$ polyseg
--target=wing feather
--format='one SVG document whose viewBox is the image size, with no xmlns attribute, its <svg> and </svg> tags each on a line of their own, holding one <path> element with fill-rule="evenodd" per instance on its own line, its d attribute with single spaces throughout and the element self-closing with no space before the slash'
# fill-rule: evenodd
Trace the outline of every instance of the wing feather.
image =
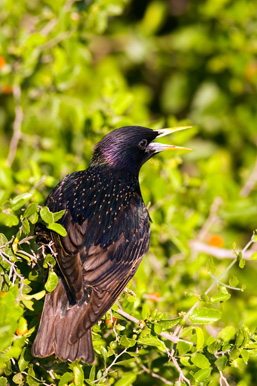
<svg viewBox="0 0 257 386">
<path fill-rule="evenodd" d="M 149 249 L 150 237 L 149 216 L 141 196 L 137 179 L 131 179 L 131 175 L 114 174 L 113 171 L 92 170 L 88 169 L 87 171 L 74 173 L 62 181 L 50 195 L 46 203 L 51 211 L 66 209 L 65 215 L 58 221 L 67 229 L 67 237 L 62 237 L 52 233 L 58 256 L 57 259 L 63 275 L 76 301 L 83 301 L 86 291 L 88 303 L 81 314 L 70 337 L 70 342 L 74 343 L 84 335 L 88 329 L 98 321 L 114 303 L 135 273 L 142 258 Z"/>
</svg>

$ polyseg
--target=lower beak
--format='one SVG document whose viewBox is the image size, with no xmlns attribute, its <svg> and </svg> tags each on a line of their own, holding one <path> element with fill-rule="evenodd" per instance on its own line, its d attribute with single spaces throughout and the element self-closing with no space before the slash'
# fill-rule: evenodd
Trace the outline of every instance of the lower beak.
<svg viewBox="0 0 257 386">
<path fill-rule="evenodd" d="M 147 148 L 148 149 L 155 152 L 156 153 L 167 150 L 193 150 L 191 149 L 186 147 L 182 147 L 173 145 L 167 145 L 165 144 L 152 142 L 152 143 L 149 144 Z M 165 128 L 167 129 L 156 130 L 157 134 L 156 138 L 159 138 L 163 136 L 177 132 L 183 130 L 190 128 L 192 128 L 192 126 L 182 126 L 184 127 Z"/>
</svg>

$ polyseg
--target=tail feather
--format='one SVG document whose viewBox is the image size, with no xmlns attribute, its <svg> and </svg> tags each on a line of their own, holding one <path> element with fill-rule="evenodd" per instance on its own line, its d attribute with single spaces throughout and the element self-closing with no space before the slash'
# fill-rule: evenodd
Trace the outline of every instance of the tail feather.
<svg viewBox="0 0 257 386">
<path fill-rule="evenodd" d="M 84 313 L 87 306 L 86 302 L 79 306 L 76 304 L 71 307 L 68 299 L 66 290 L 61 279 L 59 279 L 58 285 L 54 291 L 46 295 L 43 311 L 37 335 L 32 347 L 32 355 L 38 357 L 45 357 L 54 354 L 60 359 L 64 361 L 74 361 L 79 358 L 86 363 L 92 363 L 94 360 L 94 353 L 93 349 L 91 329 L 89 328 L 83 336 L 74 343 L 70 343 L 70 337 L 73 331 L 76 327 L 80 316 Z"/>
</svg>

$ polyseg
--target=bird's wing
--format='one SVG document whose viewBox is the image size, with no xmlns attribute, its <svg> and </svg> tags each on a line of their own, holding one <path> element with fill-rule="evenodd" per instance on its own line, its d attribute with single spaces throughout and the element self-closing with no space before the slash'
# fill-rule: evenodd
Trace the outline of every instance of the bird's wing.
<svg viewBox="0 0 257 386">
<path fill-rule="evenodd" d="M 140 194 L 133 186 L 122 181 L 113 181 L 109 176 L 104 186 L 101 177 L 92 185 L 92 174 L 88 177 L 90 184 L 85 183 L 85 175 L 82 184 L 80 176 L 76 174 L 59 185 L 50 196 L 47 203 L 51 211 L 55 211 L 63 209 L 62 205 L 66 201 L 66 214 L 59 222 L 67 229 L 67 237 L 62 237 L 53 233 L 53 238 L 58 254 L 58 263 L 69 287 L 77 302 L 88 301 L 88 306 L 81 316 L 71 338 L 74 342 L 89 328 L 101 318 L 113 304 L 135 273 L 142 258 L 148 250 L 150 239 L 149 216 Z"/>
</svg>

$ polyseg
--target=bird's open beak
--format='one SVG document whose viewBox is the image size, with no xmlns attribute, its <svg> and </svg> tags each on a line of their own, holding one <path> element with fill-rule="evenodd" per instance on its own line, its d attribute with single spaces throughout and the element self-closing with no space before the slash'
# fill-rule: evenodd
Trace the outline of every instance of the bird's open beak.
<svg viewBox="0 0 257 386">
<path fill-rule="evenodd" d="M 158 153 L 162 151 L 169 150 L 193 150 L 191 149 L 186 147 L 182 147 L 173 145 L 167 145 L 165 144 L 152 142 L 147 146 L 147 150 L 153 151 L 154 153 Z M 156 130 L 157 134 L 156 138 L 159 138 L 163 136 L 177 132 L 183 130 L 193 127 L 191 126 L 182 126 L 184 127 L 165 128 L 167 129 Z"/>
</svg>

